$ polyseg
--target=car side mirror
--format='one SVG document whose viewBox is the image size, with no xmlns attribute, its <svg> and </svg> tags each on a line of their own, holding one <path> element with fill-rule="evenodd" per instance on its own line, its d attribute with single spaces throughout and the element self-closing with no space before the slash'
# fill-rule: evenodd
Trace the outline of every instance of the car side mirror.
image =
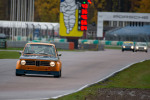
<svg viewBox="0 0 150 100">
<path fill-rule="evenodd" d="M 62 56 L 62 54 L 58 54 L 58 56 Z"/>
<path fill-rule="evenodd" d="M 23 51 L 19 51 L 19 54 L 22 54 Z"/>
</svg>

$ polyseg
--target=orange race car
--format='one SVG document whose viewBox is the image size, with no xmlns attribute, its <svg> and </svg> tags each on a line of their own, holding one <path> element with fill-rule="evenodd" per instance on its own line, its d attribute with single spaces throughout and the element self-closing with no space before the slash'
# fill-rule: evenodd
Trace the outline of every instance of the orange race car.
<svg viewBox="0 0 150 100">
<path fill-rule="evenodd" d="M 17 60 L 16 69 L 16 76 L 19 76 L 29 74 L 41 74 L 50 75 L 54 75 L 54 77 L 61 77 L 61 68 L 62 70 L 61 64 L 62 66 L 61 62 L 59 58 L 60 55 L 61 57 L 61 54 L 58 55 L 57 50 L 54 44 L 46 43 L 27 43 L 25 46 L 25 47 L 18 61 Z"/>
</svg>

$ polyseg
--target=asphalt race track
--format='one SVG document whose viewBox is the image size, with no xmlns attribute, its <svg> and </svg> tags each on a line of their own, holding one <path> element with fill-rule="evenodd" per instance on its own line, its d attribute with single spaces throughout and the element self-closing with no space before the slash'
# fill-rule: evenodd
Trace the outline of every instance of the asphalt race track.
<svg viewBox="0 0 150 100">
<path fill-rule="evenodd" d="M 15 76 L 15 67 L 17 59 L 0 59 L 0 100 L 21 99 L 44 99 L 58 96 L 76 91 L 82 87 L 83 87 L 88 84 L 91 84 L 100 80 L 114 72 L 121 69 L 130 64 L 138 62 L 143 60 L 150 59 L 150 53 L 140 52 L 133 52 L 129 51 L 121 52 L 121 50 L 106 50 L 104 51 L 95 51 L 75 52 L 59 52 L 63 55 L 59 58 L 61 58 L 63 66 L 62 71 L 62 77 L 60 78 L 54 78 L 51 76 L 34 75 L 20 76 Z"/>
</svg>

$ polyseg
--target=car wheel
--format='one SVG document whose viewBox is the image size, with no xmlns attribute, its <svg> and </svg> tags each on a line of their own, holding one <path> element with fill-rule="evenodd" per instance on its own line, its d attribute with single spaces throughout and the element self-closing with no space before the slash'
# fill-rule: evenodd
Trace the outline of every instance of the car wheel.
<svg viewBox="0 0 150 100">
<path fill-rule="evenodd" d="M 54 76 L 56 78 L 60 78 L 61 76 L 61 70 L 57 73 L 59 74 Z"/>
<path fill-rule="evenodd" d="M 20 74 L 16 73 L 16 76 L 22 76 L 22 74 Z"/>
<path fill-rule="evenodd" d="M 121 51 L 124 52 L 124 50 Z"/>
<path fill-rule="evenodd" d="M 147 50 L 146 53 L 148 52 Z"/>
<path fill-rule="evenodd" d="M 17 69 L 16 72 L 16 76 L 21 76 L 26 74 L 23 73 L 18 73 Z"/>
</svg>

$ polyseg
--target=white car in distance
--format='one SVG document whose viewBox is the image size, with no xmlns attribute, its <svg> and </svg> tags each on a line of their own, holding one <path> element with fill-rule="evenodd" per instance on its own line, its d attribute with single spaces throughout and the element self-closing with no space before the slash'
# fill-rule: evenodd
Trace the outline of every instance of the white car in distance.
<svg viewBox="0 0 150 100">
<path fill-rule="evenodd" d="M 135 52 L 139 51 L 143 51 L 148 52 L 148 48 L 147 43 L 143 42 L 137 42 L 135 45 Z"/>
</svg>

